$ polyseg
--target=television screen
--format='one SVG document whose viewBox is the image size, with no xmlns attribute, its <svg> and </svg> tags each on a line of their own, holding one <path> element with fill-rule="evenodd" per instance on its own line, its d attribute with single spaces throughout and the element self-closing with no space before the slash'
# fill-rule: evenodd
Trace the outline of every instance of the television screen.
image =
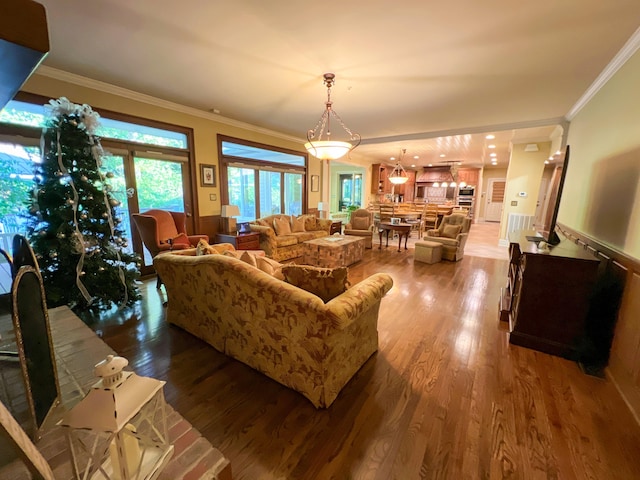
<svg viewBox="0 0 640 480">
<path fill-rule="evenodd" d="M 565 149 L 558 156 L 557 164 L 554 169 L 546 197 L 544 211 L 544 222 L 539 232 L 540 235 L 545 242 L 550 245 L 554 245 L 558 244 L 560 240 L 555 230 L 558 212 L 567 169 L 570 151 L 568 144 Z"/>
</svg>

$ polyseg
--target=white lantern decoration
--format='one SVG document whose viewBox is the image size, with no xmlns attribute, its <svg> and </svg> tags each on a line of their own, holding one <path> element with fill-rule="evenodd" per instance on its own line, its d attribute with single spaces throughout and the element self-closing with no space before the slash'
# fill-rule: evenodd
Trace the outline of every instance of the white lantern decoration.
<svg viewBox="0 0 640 480">
<path fill-rule="evenodd" d="M 59 424 L 66 428 L 76 479 L 98 479 L 139 480 L 155 478 L 170 460 L 174 446 L 169 444 L 166 409 L 163 387 L 166 382 L 146 377 L 142 377 L 122 369 L 129 364 L 125 358 L 111 355 L 95 366 L 94 374 L 101 378 L 75 407 L 64 415 Z"/>
</svg>

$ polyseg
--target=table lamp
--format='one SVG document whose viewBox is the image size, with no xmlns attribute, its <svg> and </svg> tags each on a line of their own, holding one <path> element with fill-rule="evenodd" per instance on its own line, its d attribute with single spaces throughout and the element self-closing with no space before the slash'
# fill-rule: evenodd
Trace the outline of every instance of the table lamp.
<svg viewBox="0 0 640 480">
<path fill-rule="evenodd" d="M 235 233 L 237 232 L 237 225 L 235 217 L 240 216 L 239 206 L 235 205 L 223 205 L 221 211 L 221 216 L 223 220 L 223 231 L 228 234 Z"/>
<path fill-rule="evenodd" d="M 325 218 L 325 213 L 328 209 L 329 211 L 329 203 L 327 202 L 318 202 L 318 211 L 320 212 L 319 215 L 320 218 Z"/>
</svg>

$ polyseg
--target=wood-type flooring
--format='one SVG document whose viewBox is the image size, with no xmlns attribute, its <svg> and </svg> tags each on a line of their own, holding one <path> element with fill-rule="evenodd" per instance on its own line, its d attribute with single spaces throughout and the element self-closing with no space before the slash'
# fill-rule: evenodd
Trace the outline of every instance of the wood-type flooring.
<svg viewBox="0 0 640 480">
<path fill-rule="evenodd" d="M 156 291 L 154 277 L 143 282 L 144 301 L 134 314 L 116 313 L 87 323 L 116 351 L 129 359 L 131 367 L 139 374 L 166 380 L 166 400 L 230 459 L 235 480 L 394 479 L 640 479 L 640 428 L 609 380 L 587 376 L 571 361 L 509 344 L 505 325 L 498 322 L 498 299 L 508 271 L 505 250 L 482 256 L 482 246 L 471 244 L 470 253 L 460 263 L 444 262 L 433 265 L 413 263 L 413 249 L 398 253 L 395 248 L 366 250 L 363 261 L 349 268 L 352 284 L 377 271 L 391 274 L 395 285 L 383 300 L 379 318 L 379 351 L 361 368 L 329 409 L 316 410 L 305 398 L 164 321 L 164 290 Z M 497 248 L 497 236 L 487 241 L 488 252 Z M 474 225 L 471 232 L 482 232 L 482 226 Z"/>
</svg>

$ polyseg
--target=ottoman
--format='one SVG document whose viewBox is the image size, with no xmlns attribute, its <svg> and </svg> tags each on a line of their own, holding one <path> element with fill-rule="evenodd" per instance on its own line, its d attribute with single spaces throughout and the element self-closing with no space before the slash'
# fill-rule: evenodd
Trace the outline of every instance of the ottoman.
<svg viewBox="0 0 640 480">
<path fill-rule="evenodd" d="M 440 243 L 427 241 L 419 241 L 415 243 L 415 247 L 414 262 L 416 261 L 431 264 L 437 263 L 441 261 L 442 251 L 442 246 Z"/>
</svg>

